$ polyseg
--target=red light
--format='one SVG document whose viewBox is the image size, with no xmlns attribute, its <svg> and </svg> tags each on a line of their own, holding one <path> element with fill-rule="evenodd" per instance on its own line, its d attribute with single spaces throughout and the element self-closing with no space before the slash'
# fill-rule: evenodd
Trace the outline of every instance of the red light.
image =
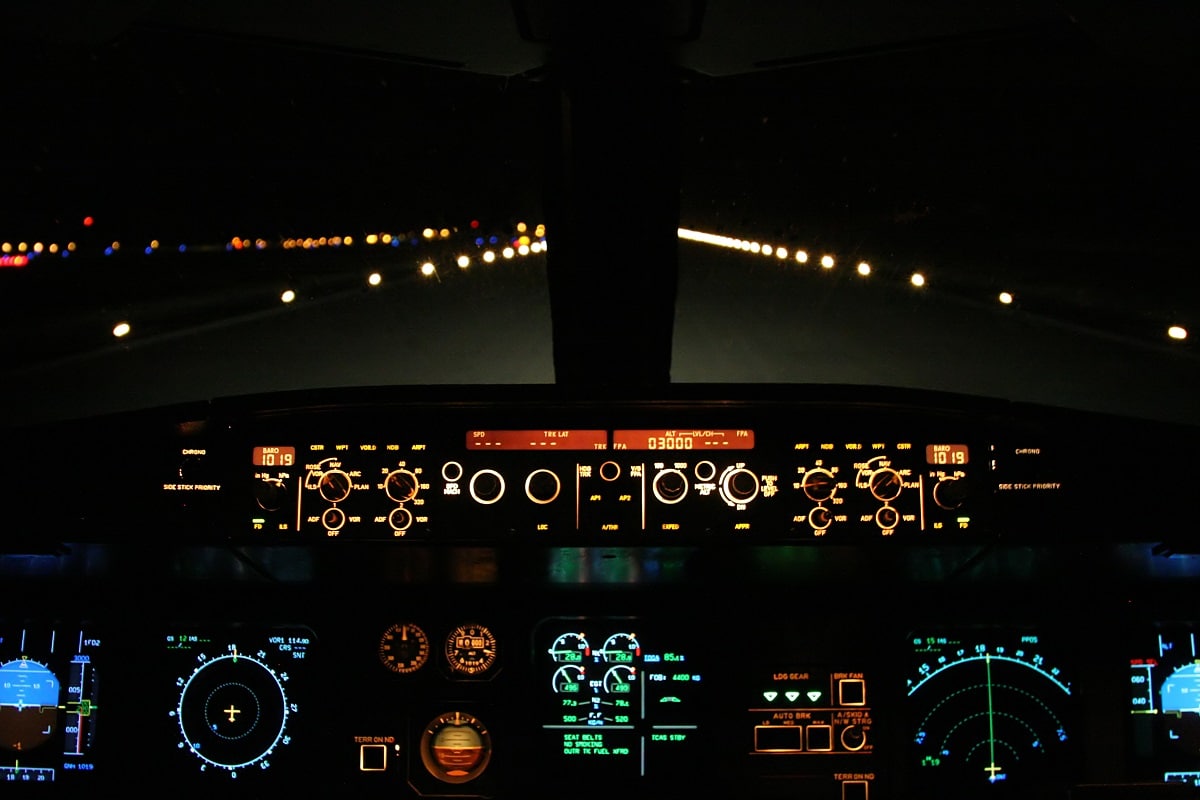
<svg viewBox="0 0 1200 800">
<path fill-rule="evenodd" d="M 94 223 L 94 218 L 91 216 L 85 216 L 83 220 L 83 225 L 86 227 L 91 227 Z"/>
<path fill-rule="evenodd" d="M 474 219 L 470 221 L 470 227 L 473 229 L 478 229 L 480 225 L 480 221 Z"/>
</svg>

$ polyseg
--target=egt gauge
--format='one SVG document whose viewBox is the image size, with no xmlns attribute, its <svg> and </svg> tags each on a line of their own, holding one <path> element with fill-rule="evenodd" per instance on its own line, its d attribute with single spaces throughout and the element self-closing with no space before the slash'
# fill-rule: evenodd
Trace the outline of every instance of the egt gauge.
<svg viewBox="0 0 1200 800">
<path fill-rule="evenodd" d="M 1036 635 L 1022 635 L 973 640 L 944 637 L 915 637 L 912 642 L 917 669 L 908 681 L 907 692 L 919 781 L 968 792 L 974 787 L 1019 784 L 1054 778 L 1069 768 L 1071 747 L 1069 724 L 1073 702 L 1071 685 L 1059 668 L 1044 657 Z"/>
</svg>

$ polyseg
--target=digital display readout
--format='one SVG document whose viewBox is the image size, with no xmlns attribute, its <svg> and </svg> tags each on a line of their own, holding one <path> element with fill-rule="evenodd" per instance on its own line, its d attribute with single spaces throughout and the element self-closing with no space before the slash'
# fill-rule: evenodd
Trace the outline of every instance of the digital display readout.
<svg viewBox="0 0 1200 800">
<path fill-rule="evenodd" d="M 469 430 L 466 435 L 466 446 L 469 450 L 607 450 L 607 432 L 603 430 L 544 430 Z"/>
<path fill-rule="evenodd" d="M 926 462 L 931 465 L 968 465 L 968 447 L 963 444 L 931 444 L 926 446 Z"/>
<path fill-rule="evenodd" d="M 255 446 L 253 450 L 253 465 L 260 467 L 289 467 L 295 465 L 295 448 L 282 446 Z"/>
<path fill-rule="evenodd" d="M 753 430 L 741 429 L 718 430 L 706 429 L 645 429 L 643 430 L 616 430 L 613 434 L 613 449 L 618 450 L 663 450 L 672 451 L 695 450 L 753 450 L 755 438 Z"/>
</svg>

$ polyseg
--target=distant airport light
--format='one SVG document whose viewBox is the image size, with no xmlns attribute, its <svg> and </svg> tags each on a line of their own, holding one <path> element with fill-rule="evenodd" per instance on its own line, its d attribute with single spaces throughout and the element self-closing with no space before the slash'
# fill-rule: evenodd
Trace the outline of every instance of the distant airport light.
<svg viewBox="0 0 1200 800">
<path fill-rule="evenodd" d="M 910 279 L 912 285 L 916 287 L 923 287 L 927 281 L 921 272 L 914 272 Z"/>
<path fill-rule="evenodd" d="M 286 289 L 280 294 L 280 299 L 283 303 L 288 304 L 292 303 L 296 298 L 296 293 L 290 289 Z"/>
<path fill-rule="evenodd" d="M 450 230 L 446 228 L 442 228 L 439 233 L 441 238 L 446 239 L 444 238 L 448 238 L 451 234 Z"/>
<path fill-rule="evenodd" d="M 59 245 L 56 243 L 51 243 L 48 248 L 48 252 L 51 254 L 55 254 L 59 252 Z"/>
<path fill-rule="evenodd" d="M 868 262 L 862 260 L 857 266 L 857 271 L 859 275 L 864 276 L 868 276 L 871 272 L 871 268 Z"/>
<path fill-rule="evenodd" d="M 185 253 L 187 249 L 187 248 L 186 244 L 180 244 L 178 247 L 178 252 L 181 253 Z"/>
<path fill-rule="evenodd" d="M 255 248 L 258 250 L 264 250 L 267 246 L 267 242 L 260 238 L 255 240 Z"/>
<path fill-rule="evenodd" d="M 484 262 L 489 264 L 495 262 L 495 253 L 491 250 L 487 250 L 482 254 L 482 258 Z"/>
<path fill-rule="evenodd" d="M 545 224 L 538 224 L 535 228 L 534 235 L 539 239 L 545 236 Z"/>
<path fill-rule="evenodd" d="M 82 221 L 83 227 L 91 227 L 94 223 L 94 218 L 91 216 L 85 216 Z"/>
<path fill-rule="evenodd" d="M 435 266 L 430 262 L 426 262 L 421 265 L 420 270 L 422 274 L 428 277 L 433 275 L 435 271 Z"/>
<path fill-rule="evenodd" d="M 380 241 L 384 244 L 390 245 L 393 240 L 392 234 L 385 233 L 380 236 Z"/>
<path fill-rule="evenodd" d="M 802 264 L 806 264 L 808 260 L 808 253 L 802 249 L 797 251 L 795 255 L 795 259 L 798 263 Z"/>
<path fill-rule="evenodd" d="M 157 250 L 160 246 L 159 240 L 155 239 L 151 241 L 149 246 L 153 250 Z"/>
<path fill-rule="evenodd" d="M 371 245 L 378 244 L 379 238 L 376 234 L 372 233 L 367 235 L 365 239 L 366 244 Z"/>
<path fill-rule="evenodd" d="M 769 256 L 773 254 L 773 249 L 772 245 L 768 244 L 763 244 L 761 247 L 761 254 Z"/>
<path fill-rule="evenodd" d="M 821 266 L 826 269 L 832 269 L 835 264 L 834 258 L 829 255 L 823 255 L 820 261 Z"/>
<path fill-rule="evenodd" d="M 526 223 L 522 222 L 518 222 L 516 226 L 516 231 L 519 233 L 525 233 L 527 229 Z"/>
<path fill-rule="evenodd" d="M 23 253 L 27 252 L 29 248 L 27 242 L 20 242 L 17 247 L 19 253 Z"/>
<path fill-rule="evenodd" d="M 1006 291 L 1004 291 L 999 294 L 998 298 L 1001 303 L 1007 305 L 1012 304 L 1014 300 L 1014 296 L 1010 293 Z"/>
<path fill-rule="evenodd" d="M 514 257 L 515 253 L 512 247 L 505 247 L 501 253 L 504 259 L 510 259 Z"/>
<path fill-rule="evenodd" d="M 518 247 L 517 252 L 522 256 L 527 256 L 530 252 L 530 248 L 528 244 L 522 244 Z"/>
<path fill-rule="evenodd" d="M 535 254 L 542 252 L 543 248 L 543 244 L 539 241 L 535 241 L 530 244 L 530 251 Z"/>
<path fill-rule="evenodd" d="M 70 252 L 75 252 L 77 246 L 75 242 L 69 242 L 66 249 Z"/>
<path fill-rule="evenodd" d="M 470 263 L 470 259 L 466 254 L 458 256 L 456 262 L 458 267 L 464 269 L 469 267 Z"/>
<path fill-rule="evenodd" d="M 422 236 L 426 239 L 432 239 L 437 233 L 431 228 L 425 228 L 422 232 Z"/>
<path fill-rule="evenodd" d="M 351 246 L 353 243 L 353 237 L 348 235 L 342 238 L 343 245 L 347 246 Z"/>
<path fill-rule="evenodd" d="M 368 277 L 367 281 L 370 286 L 375 287 L 380 285 L 382 281 L 382 278 L 381 274 L 377 272 L 372 272 Z"/>
<path fill-rule="evenodd" d="M 548 249 L 548 242 L 545 240 L 541 240 L 540 245 L 541 243 L 541 250 L 544 254 Z"/>
<path fill-rule="evenodd" d="M 129 323 L 125 322 L 117 323 L 112 330 L 113 337 L 122 338 L 128 335 L 131 331 L 131 327 Z"/>
<path fill-rule="evenodd" d="M 1168 328 L 1168 336 L 1172 339 L 1178 341 L 1183 341 L 1187 339 L 1188 331 L 1183 326 L 1173 325 Z"/>
<path fill-rule="evenodd" d="M 33 252 L 40 255 L 44 250 L 44 244 L 41 242 L 36 242 L 33 247 Z"/>
<path fill-rule="evenodd" d="M 776 256 L 781 260 L 784 260 L 788 258 L 789 254 L 788 250 L 784 247 L 778 247 L 775 251 Z"/>
<path fill-rule="evenodd" d="M 111 247 L 114 252 L 119 251 L 120 247 L 121 246 L 119 241 L 113 241 Z"/>
<path fill-rule="evenodd" d="M 4 242 L 0 247 L 0 252 L 5 254 L 9 254 L 12 252 L 13 248 L 12 244 L 9 242 Z"/>
</svg>

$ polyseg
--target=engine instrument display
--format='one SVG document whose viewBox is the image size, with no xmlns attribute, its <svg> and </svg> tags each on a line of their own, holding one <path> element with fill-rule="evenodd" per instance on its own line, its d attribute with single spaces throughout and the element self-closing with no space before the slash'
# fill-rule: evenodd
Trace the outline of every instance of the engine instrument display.
<svg viewBox="0 0 1200 800">
<path fill-rule="evenodd" d="M 1133 752 L 1140 756 L 1144 777 L 1200 786 L 1200 652 L 1196 627 L 1184 625 L 1164 626 L 1147 636 L 1143 651 L 1130 660 L 1130 710 L 1133 716 Z"/>
<path fill-rule="evenodd" d="M 906 685 L 916 781 L 923 790 L 937 796 L 988 797 L 1009 792 L 1029 797 L 1034 784 L 1043 789 L 1070 775 L 1074 764 L 1073 720 L 1075 703 L 1070 680 L 1039 635 L 1028 631 L 982 630 L 969 632 L 916 634 L 911 639 L 912 668 Z"/>
<path fill-rule="evenodd" d="M 691 655 L 667 634 L 648 629 L 637 620 L 618 618 L 554 618 L 540 623 L 535 634 L 537 671 L 543 681 L 542 729 L 545 754 L 569 769 L 611 771 L 634 776 L 665 775 L 683 766 L 695 751 L 699 718 L 698 703 L 703 674 Z"/>
<path fill-rule="evenodd" d="M 0 627 L 0 784 L 43 784 L 90 774 L 98 768 L 94 753 L 99 707 L 96 659 L 102 642 L 95 634 L 80 627 L 30 626 Z"/>
</svg>

